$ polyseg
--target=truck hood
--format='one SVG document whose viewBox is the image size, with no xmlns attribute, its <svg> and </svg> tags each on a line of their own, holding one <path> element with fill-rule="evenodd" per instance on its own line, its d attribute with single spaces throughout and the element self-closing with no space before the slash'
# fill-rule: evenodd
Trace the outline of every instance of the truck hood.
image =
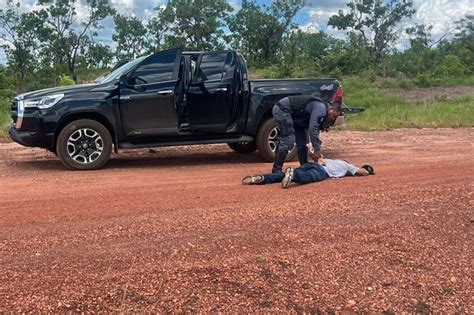
<svg viewBox="0 0 474 315">
<path fill-rule="evenodd" d="M 113 88 L 110 83 L 106 84 L 88 83 L 90 84 L 82 84 L 67 86 L 57 87 L 44 89 L 25 93 L 21 94 L 16 97 L 19 100 L 24 99 L 28 99 L 61 93 L 65 94 L 65 95 L 92 91 L 103 90 L 109 90 Z"/>
</svg>

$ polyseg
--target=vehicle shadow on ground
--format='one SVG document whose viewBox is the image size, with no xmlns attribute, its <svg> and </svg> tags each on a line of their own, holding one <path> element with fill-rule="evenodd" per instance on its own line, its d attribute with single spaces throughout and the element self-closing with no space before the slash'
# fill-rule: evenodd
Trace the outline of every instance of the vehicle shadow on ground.
<svg viewBox="0 0 474 315">
<path fill-rule="evenodd" d="M 185 153 L 175 153 L 163 152 L 139 154 L 129 153 L 113 155 L 102 170 L 124 169 L 143 168 L 163 168 L 178 167 L 233 164 L 260 164 L 270 163 L 262 158 L 258 153 L 241 154 L 233 152 L 194 152 L 190 151 Z M 20 161 L 15 162 L 13 167 L 25 170 L 32 170 L 65 171 L 66 169 L 56 156 L 51 155 L 51 157 Z M 341 158 L 343 153 L 335 150 L 329 150 L 324 153 L 327 158 Z"/>
<path fill-rule="evenodd" d="M 240 154 L 232 152 L 228 152 L 220 153 L 200 153 L 172 154 L 168 153 L 162 154 L 159 153 L 146 155 L 113 155 L 103 168 L 103 170 L 116 169 L 147 168 L 164 168 L 173 167 L 196 166 L 227 164 L 237 163 L 241 164 L 264 163 L 267 162 L 256 153 L 246 154 Z M 60 162 L 58 158 L 52 155 L 51 157 L 17 161 L 10 167 L 22 170 L 37 170 L 62 171 L 66 170 L 65 166 Z"/>
<path fill-rule="evenodd" d="M 169 153 L 163 154 L 158 153 L 153 155 L 139 156 L 121 156 L 119 155 L 109 161 L 104 168 L 109 169 L 124 169 L 150 167 L 176 167 L 193 166 L 216 165 L 231 164 L 235 163 L 240 164 L 265 163 L 267 162 L 256 153 L 246 154 L 241 154 L 232 152 L 204 153 L 200 153 L 170 154 Z"/>
</svg>

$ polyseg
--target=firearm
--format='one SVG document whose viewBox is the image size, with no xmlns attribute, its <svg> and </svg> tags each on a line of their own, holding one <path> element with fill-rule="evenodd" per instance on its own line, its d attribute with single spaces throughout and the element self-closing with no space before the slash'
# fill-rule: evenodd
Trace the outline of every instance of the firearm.
<svg viewBox="0 0 474 315">
<path fill-rule="evenodd" d="M 359 113 L 364 112 L 365 109 L 360 107 L 347 107 L 347 105 L 343 104 L 342 105 L 342 110 L 344 114 L 355 114 Z"/>
</svg>

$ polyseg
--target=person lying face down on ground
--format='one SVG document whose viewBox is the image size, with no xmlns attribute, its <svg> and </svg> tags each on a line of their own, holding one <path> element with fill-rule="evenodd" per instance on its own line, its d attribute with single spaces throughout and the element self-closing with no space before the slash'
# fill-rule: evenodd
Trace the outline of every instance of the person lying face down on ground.
<svg viewBox="0 0 474 315">
<path fill-rule="evenodd" d="M 375 174 L 373 166 L 367 165 L 360 166 L 360 168 L 343 160 L 324 159 L 323 157 L 319 157 L 316 163 L 309 162 L 295 169 L 288 167 L 283 174 L 283 172 L 274 172 L 276 173 L 248 176 L 244 177 L 242 181 L 242 185 L 256 185 L 269 184 L 281 182 L 283 188 L 288 188 L 292 182 L 300 184 L 307 184 L 322 181 L 328 178 L 338 178 L 346 176 L 362 176 L 373 175 Z"/>
</svg>

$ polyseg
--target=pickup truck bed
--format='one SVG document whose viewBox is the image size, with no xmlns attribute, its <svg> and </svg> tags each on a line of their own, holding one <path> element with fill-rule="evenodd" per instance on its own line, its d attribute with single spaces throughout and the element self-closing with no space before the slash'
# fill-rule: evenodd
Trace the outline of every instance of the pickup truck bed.
<svg viewBox="0 0 474 315">
<path fill-rule="evenodd" d="M 292 95 L 311 94 L 319 91 L 326 100 L 331 100 L 340 86 L 338 80 L 331 78 L 326 79 L 275 79 L 255 80 L 249 81 L 250 91 L 250 112 L 248 116 L 248 125 L 247 134 L 256 135 L 259 126 L 262 122 L 263 117 L 267 118 L 271 117 L 271 110 L 274 104 L 282 98 Z M 343 102 L 342 99 L 338 101 Z"/>
</svg>

